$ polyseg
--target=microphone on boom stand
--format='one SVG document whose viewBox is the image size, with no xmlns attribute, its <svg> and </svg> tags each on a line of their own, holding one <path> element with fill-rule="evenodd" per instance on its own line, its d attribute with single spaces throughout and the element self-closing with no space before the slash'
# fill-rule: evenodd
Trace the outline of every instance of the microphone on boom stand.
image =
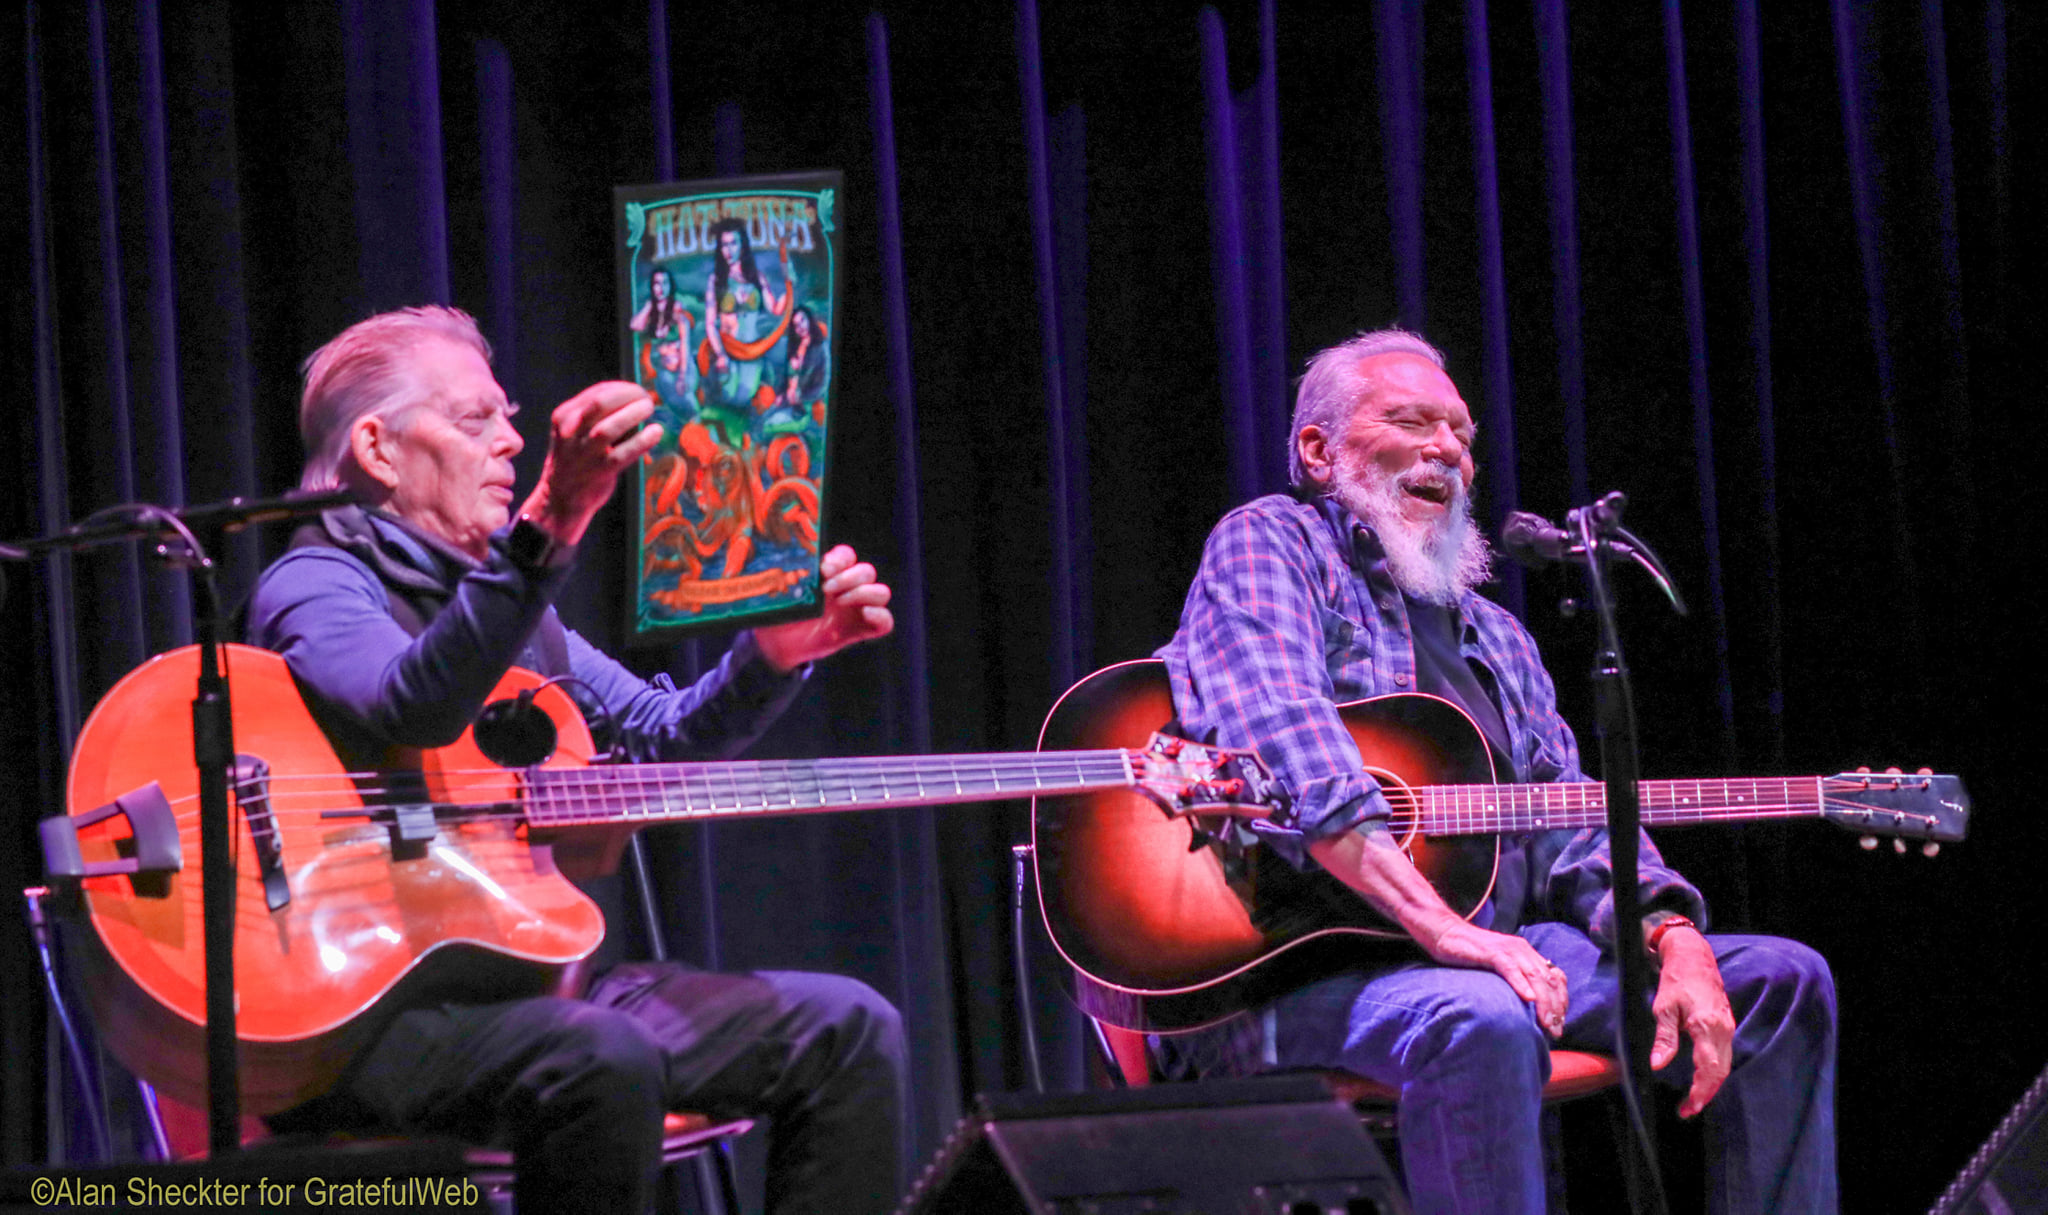
<svg viewBox="0 0 2048 1215">
<path fill-rule="evenodd" d="M 1525 511 L 1510 511 L 1501 528 L 1501 547 L 1512 559 L 1526 568 L 1537 569 L 1551 563 L 1569 562 L 1583 564 L 1587 561 L 1586 546 L 1569 531 L 1555 526 L 1541 516 Z M 1677 587 L 1654 552 L 1619 523 L 1620 514 L 1627 501 L 1619 492 L 1611 493 L 1591 507 L 1605 546 L 1616 554 L 1628 557 L 1647 572 L 1681 617 L 1689 614 Z"/>
</svg>

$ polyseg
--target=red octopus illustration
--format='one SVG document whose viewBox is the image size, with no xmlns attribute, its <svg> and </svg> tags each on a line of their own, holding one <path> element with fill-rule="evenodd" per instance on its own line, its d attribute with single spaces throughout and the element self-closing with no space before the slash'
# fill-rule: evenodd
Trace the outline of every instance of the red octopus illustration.
<svg viewBox="0 0 2048 1215">
<path fill-rule="evenodd" d="M 757 534 L 778 545 L 797 541 L 815 553 L 817 546 L 818 489 L 810 477 L 810 455 L 800 436 L 781 434 L 760 451 L 746 438 L 738 450 L 720 445 L 700 422 L 685 423 L 678 436 L 679 455 L 663 457 L 652 464 L 647 480 L 644 578 L 660 571 L 680 571 L 683 582 L 698 580 L 708 562 L 723 548 L 725 555 L 719 578 L 730 579 L 741 573 L 751 555 Z M 694 522 L 679 509 L 680 497 L 687 490 L 702 517 Z"/>
</svg>

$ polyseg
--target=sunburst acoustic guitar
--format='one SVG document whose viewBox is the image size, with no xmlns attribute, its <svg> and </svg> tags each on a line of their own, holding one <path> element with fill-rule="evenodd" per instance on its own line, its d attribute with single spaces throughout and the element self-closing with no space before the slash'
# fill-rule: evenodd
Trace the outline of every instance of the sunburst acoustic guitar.
<svg viewBox="0 0 2048 1215">
<path fill-rule="evenodd" d="M 1033 838 L 1041 905 L 1048 932 L 1072 969 L 1074 999 L 1087 1013 L 1116 1026 L 1151 1032 L 1184 1030 L 1212 1023 L 1375 951 L 1409 950 L 1408 937 L 1337 880 L 1315 868 L 1302 872 L 1260 845 L 1240 847 L 1200 816 L 1170 816 L 1128 793 L 1101 792 L 1041 796 L 1033 806 Z M 1368 770 L 1380 781 L 1394 810 L 1390 827 L 1412 860 L 1455 911 L 1470 916 L 1493 888 L 1501 834 L 1605 825 L 1605 788 L 1599 783 L 1500 784 L 1485 737 L 1460 709 L 1436 697 L 1407 693 L 1348 704 L 1340 709 Z M 1825 776 L 1643 781 L 1640 786 L 1642 823 L 1652 827 L 1818 817 L 1858 833 L 1939 843 L 1962 839 L 1969 817 L 1969 796 L 1954 776 L 1854 773 Z M 1127 746 L 1165 728 L 1175 717 L 1163 662 L 1145 659 L 1103 669 L 1076 685 L 1056 704 L 1041 733 L 1042 748 Z"/>
</svg>

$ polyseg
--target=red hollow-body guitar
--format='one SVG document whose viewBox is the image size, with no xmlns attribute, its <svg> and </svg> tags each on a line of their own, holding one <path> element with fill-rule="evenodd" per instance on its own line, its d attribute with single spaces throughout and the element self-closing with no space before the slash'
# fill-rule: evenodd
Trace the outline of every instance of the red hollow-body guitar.
<svg viewBox="0 0 2048 1215">
<path fill-rule="evenodd" d="M 597 907 L 563 875 L 602 870 L 640 825 L 994 800 L 1112 788 L 1137 789 L 1174 815 L 1225 807 L 1253 814 L 1264 782 L 1248 757 L 1163 738 L 1136 750 L 883 758 L 590 766 L 592 738 L 570 699 L 549 686 L 533 701 L 555 721 L 560 742 L 543 766 L 508 771 L 485 760 L 468 731 L 452 746 L 402 755 L 375 771 L 347 772 L 310 714 L 281 658 L 260 649 L 227 646 L 237 763 L 231 782 L 236 859 L 235 973 L 244 1110 L 273 1113 L 325 1091 L 354 1052 L 402 1009 L 445 1000 L 501 999 L 544 992 L 599 944 L 605 928 Z M 198 652 L 190 647 L 155 658 L 120 681 L 93 713 L 74 748 L 66 813 L 41 823 L 45 856 L 95 931 L 81 936 L 84 986 L 102 1035 L 128 1068 L 186 1104 L 204 1104 L 204 970 L 198 809 L 190 714 Z M 540 677 L 515 669 L 497 688 L 501 697 L 539 686 Z"/>
<path fill-rule="evenodd" d="M 1171 817 L 1139 799 L 1111 791 L 1040 797 L 1033 806 L 1033 838 L 1042 911 L 1049 933 L 1071 967 L 1074 999 L 1087 1013 L 1124 1028 L 1164 1033 L 1211 1024 L 1345 965 L 1391 949 L 1413 953 L 1408 937 L 1337 880 L 1314 866 L 1303 872 L 1259 845 L 1236 848 L 1200 817 Z M 1464 712 L 1436 697 L 1408 693 L 1340 706 L 1345 723 L 1394 810 L 1390 827 L 1415 865 L 1457 913 L 1470 917 L 1491 893 L 1502 834 L 1605 825 L 1605 788 L 1597 782 L 1498 785 L 1490 747 Z M 1967 827 L 1969 799 L 1957 777 L 1843 773 L 1835 776 L 1641 781 L 1641 821 L 1650 827 L 1815 817 L 1857 832 L 1934 841 L 1960 840 Z M 1145 659 L 1103 669 L 1074 686 L 1054 708 L 1041 733 L 1042 748 L 1117 746 L 1166 728 L 1175 717 L 1163 662 Z"/>
</svg>

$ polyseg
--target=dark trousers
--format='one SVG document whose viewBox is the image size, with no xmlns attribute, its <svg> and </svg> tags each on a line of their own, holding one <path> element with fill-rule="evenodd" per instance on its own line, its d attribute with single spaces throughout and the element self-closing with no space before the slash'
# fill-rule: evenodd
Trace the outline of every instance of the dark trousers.
<svg viewBox="0 0 2048 1215">
<path fill-rule="evenodd" d="M 839 976 L 790 972 L 712 973 L 673 964 L 625 965 L 606 974 L 583 1000 L 546 998 L 409 1010 L 355 1060 L 336 1092 L 271 1121 L 282 1130 L 373 1123 L 413 1133 L 441 1133 L 512 1148 L 518 1169 L 516 1198 L 522 1214 L 582 1210 L 633 1213 L 646 1209 L 659 1161 L 662 1117 L 670 1108 L 770 1118 L 767 1208 L 774 1213 L 889 1211 L 899 1194 L 899 1090 L 904 1068 L 903 1038 L 897 1010 L 865 984 Z"/>
</svg>

